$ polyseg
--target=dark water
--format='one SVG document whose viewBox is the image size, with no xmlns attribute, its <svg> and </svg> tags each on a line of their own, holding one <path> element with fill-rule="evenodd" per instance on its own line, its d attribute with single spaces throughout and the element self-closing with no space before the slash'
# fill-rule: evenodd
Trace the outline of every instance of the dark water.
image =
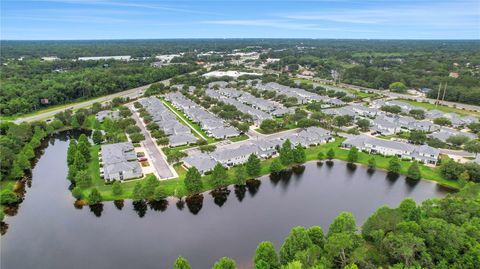
<svg viewBox="0 0 480 269">
<path fill-rule="evenodd" d="M 215 199 L 208 193 L 204 194 L 203 203 L 181 204 L 175 199 L 153 205 L 141 204 L 132 205 L 131 201 L 125 201 L 123 206 L 112 202 L 104 203 L 103 207 L 76 209 L 68 188 L 66 160 L 68 140 L 52 139 L 33 171 L 31 188 L 27 188 L 26 199 L 21 205 L 16 216 L 6 219 L 9 226 L 7 233 L 1 239 L 1 269 L 43 268 L 55 269 L 66 268 L 171 268 L 176 257 L 181 255 L 190 260 L 194 268 L 210 268 L 216 260 L 223 256 L 235 258 L 240 268 L 248 268 L 257 244 L 264 240 L 270 240 L 279 246 L 292 227 L 299 225 L 307 226 L 320 225 L 326 230 L 332 219 L 342 211 L 352 211 L 360 224 L 378 207 L 385 204 L 396 206 L 404 197 L 411 197 L 418 201 L 431 197 L 444 195 L 446 191 L 429 182 L 407 183 L 403 177 L 389 179 L 383 171 L 368 173 L 365 167 L 359 166 L 354 170 L 348 168 L 344 162 L 336 162 L 331 166 L 327 165 L 319 166 L 315 163 L 306 164 L 304 171 L 274 179 L 265 177 L 258 181 L 250 182 L 248 188 L 235 190 L 231 186 L 229 195 L 217 195 Z"/>
</svg>

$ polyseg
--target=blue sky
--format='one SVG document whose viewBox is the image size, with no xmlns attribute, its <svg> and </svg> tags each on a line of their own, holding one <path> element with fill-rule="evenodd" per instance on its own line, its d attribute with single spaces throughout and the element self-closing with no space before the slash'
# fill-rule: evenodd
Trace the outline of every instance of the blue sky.
<svg viewBox="0 0 480 269">
<path fill-rule="evenodd" d="M 480 39 L 480 0 L 363 0 L 319 0 L 293 1 L 271 0 L 245 0 L 241 1 L 229 0 L 192 1 L 184 0 L 158 1 L 86 0 L 1 0 L 1 39 L 99 39 L 206 38 L 357 38 L 384 39 Z"/>
</svg>

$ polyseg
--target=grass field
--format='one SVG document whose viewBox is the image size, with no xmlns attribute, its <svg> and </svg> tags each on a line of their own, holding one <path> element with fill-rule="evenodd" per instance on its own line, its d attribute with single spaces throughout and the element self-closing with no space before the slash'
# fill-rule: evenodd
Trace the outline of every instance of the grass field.
<svg viewBox="0 0 480 269">
<path fill-rule="evenodd" d="M 436 105 L 430 103 L 414 101 L 411 100 L 401 99 L 402 102 L 408 103 L 412 105 L 417 106 L 424 108 L 428 110 L 432 110 L 434 109 L 447 113 L 456 113 L 463 116 L 472 115 L 479 117 L 480 117 L 480 112 L 473 111 L 469 111 L 457 108 L 441 105 L 436 106 Z"/>
<path fill-rule="evenodd" d="M 88 188 L 83 191 L 84 197 L 87 197 L 93 187 L 97 188 L 101 193 L 103 200 L 108 201 L 120 199 L 127 199 L 132 197 L 132 192 L 134 187 L 137 182 L 143 182 L 144 179 L 131 180 L 122 183 L 123 194 L 116 196 L 112 194 L 112 185 L 106 184 L 99 176 L 98 151 L 100 146 L 92 146 L 91 151 L 92 159 L 89 165 L 89 170 L 92 174 L 92 187 Z M 319 152 L 327 153 L 332 148 L 335 153 L 335 159 L 346 161 L 348 156 L 348 150 L 339 148 L 344 138 L 337 138 L 336 141 L 308 148 L 305 150 L 307 161 L 315 161 Z M 179 176 L 178 178 L 160 181 L 160 186 L 163 186 L 169 196 L 174 196 L 181 197 L 188 194 L 183 183 L 186 172 L 184 168 L 180 165 L 176 165 L 175 168 Z M 432 167 L 420 165 L 421 174 L 424 179 L 434 181 L 440 184 L 457 190 L 461 186 L 455 181 L 446 179 L 442 176 L 438 167 Z M 386 157 L 378 155 L 372 155 L 359 151 L 357 163 L 367 165 L 369 159 L 373 157 L 376 161 L 376 169 L 384 170 L 388 169 L 390 157 Z M 274 158 L 261 161 L 261 172 L 259 176 L 270 174 L 270 165 Z M 206 191 L 214 188 L 210 183 L 210 175 L 202 176 L 203 186 L 202 191 Z M 401 174 L 406 174 L 411 162 L 405 161 L 400 161 L 401 166 L 400 170 Z M 229 180 L 229 184 L 233 184 L 236 166 L 227 171 Z"/>
</svg>

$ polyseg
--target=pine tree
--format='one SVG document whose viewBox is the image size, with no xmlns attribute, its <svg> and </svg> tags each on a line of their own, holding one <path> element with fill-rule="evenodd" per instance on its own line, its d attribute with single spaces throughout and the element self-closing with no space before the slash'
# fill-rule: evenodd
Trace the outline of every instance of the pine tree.
<svg viewBox="0 0 480 269">
<path fill-rule="evenodd" d="M 123 193 L 123 189 L 121 184 L 120 181 L 115 181 L 112 185 L 112 194 L 116 196 L 121 195 Z"/>
<path fill-rule="evenodd" d="M 293 153 L 293 159 L 295 163 L 304 163 L 306 160 L 306 155 L 305 150 L 301 144 L 299 144 L 294 148 Z"/>
<path fill-rule="evenodd" d="M 75 182 L 78 187 L 83 188 L 88 188 L 91 184 L 91 178 L 88 171 L 86 170 L 80 170 L 82 171 L 78 171 L 75 176 Z"/>
<path fill-rule="evenodd" d="M 16 162 L 20 168 L 21 169 L 23 170 L 27 170 L 31 168 L 31 164 L 27 157 L 23 152 L 19 152 L 21 153 L 18 153 L 16 158 Z"/>
<path fill-rule="evenodd" d="M 325 158 L 325 154 L 324 153 L 320 151 L 317 155 L 317 160 L 321 161 L 322 160 Z"/>
<path fill-rule="evenodd" d="M 188 261 L 189 260 L 187 260 L 181 256 L 179 256 L 176 260 L 174 264 L 173 269 L 191 269 L 191 267 Z"/>
<path fill-rule="evenodd" d="M 287 139 L 282 145 L 282 146 L 279 151 L 280 159 L 280 160 L 282 163 L 282 164 L 287 166 L 294 162 L 294 158 L 293 154 L 292 145 L 289 139 Z"/>
<path fill-rule="evenodd" d="M 151 175 L 146 178 L 144 183 L 143 186 L 143 192 L 146 198 L 149 198 L 153 196 L 155 189 L 159 184 L 159 182 L 156 177 Z"/>
<path fill-rule="evenodd" d="M 235 171 L 235 184 L 238 185 L 245 185 L 247 177 L 247 174 L 246 169 L 244 165 L 241 165 L 237 167 Z"/>
<path fill-rule="evenodd" d="M 78 142 L 77 147 L 77 153 L 78 153 L 82 154 L 85 160 L 88 161 L 90 160 L 90 153 L 89 144 L 87 144 L 84 142 Z"/>
<path fill-rule="evenodd" d="M 103 136 L 100 130 L 99 131 L 98 129 L 93 132 L 92 138 L 95 144 L 99 145 L 100 144 L 103 142 Z"/>
<path fill-rule="evenodd" d="M 87 162 L 83 154 L 79 151 L 77 151 L 74 162 L 74 164 L 73 164 L 78 171 L 86 169 L 88 167 Z"/>
<path fill-rule="evenodd" d="M 251 154 L 248 159 L 246 165 L 246 171 L 249 176 L 257 176 L 260 174 L 261 170 L 261 164 L 259 159 L 255 154 Z"/>
<path fill-rule="evenodd" d="M 69 145 L 67 153 L 67 161 L 68 165 L 69 165 L 73 164 L 76 156 L 77 149 L 77 145 L 76 140 L 72 139 L 71 138 Z"/>
<path fill-rule="evenodd" d="M 398 157 L 394 156 L 389 162 L 389 165 L 388 170 L 390 173 L 397 174 L 400 172 L 400 167 L 401 169 L 400 163 Z"/>
<path fill-rule="evenodd" d="M 420 180 L 421 178 L 421 172 L 418 164 L 415 160 L 410 166 L 407 173 L 407 177 L 414 180 Z"/>
<path fill-rule="evenodd" d="M 154 191 L 153 198 L 154 200 L 159 201 L 167 198 L 167 194 L 165 188 L 161 186 L 157 186 Z"/>
<path fill-rule="evenodd" d="M 189 193 L 199 193 L 202 189 L 203 185 L 202 187 L 201 175 L 196 167 L 192 167 L 187 170 L 187 171 L 184 182 L 185 187 Z"/>
<path fill-rule="evenodd" d="M 102 197 L 100 193 L 97 189 L 98 188 L 93 188 L 88 198 L 89 203 L 90 205 L 94 205 L 100 203 L 102 201 Z"/>
<path fill-rule="evenodd" d="M 219 163 L 217 163 L 214 168 L 211 175 L 211 185 L 216 188 L 222 187 L 226 185 L 227 183 L 228 176 L 225 168 Z"/>
<path fill-rule="evenodd" d="M 375 157 L 371 157 L 368 161 L 368 166 L 371 170 L 372 169 L 376 167 L 376 161 Z"/>
<path fill-rule="evenodd" d="M 331 160 L 335 157 L 335 152 L 331 147 L 327 153 L 327 157 L 330 161 Z"/>
<path fill-rule="evenodd" d="M 282 171 L 283 167 L 280 160 L 278 159 L 274 159 L 271 164 L 270 167 L 270 172 L 273 173 L 278 173 Z"/>
<path fill-rule="evenodd" d="M 144 200 L 146 198 L 144 193 L 143 190 L 142 184 L 141 182 L 137 182 L 134 187 L 132 194 L 132 200 L 136 202 Z"/>
<path fill-rule="evenodd" d="M 347 159 L 349 163 L 354 163 L 358 161 L 358 149 L 356 147 L 352 147 L 349 152 L 348 155 Z"/>
</svg>

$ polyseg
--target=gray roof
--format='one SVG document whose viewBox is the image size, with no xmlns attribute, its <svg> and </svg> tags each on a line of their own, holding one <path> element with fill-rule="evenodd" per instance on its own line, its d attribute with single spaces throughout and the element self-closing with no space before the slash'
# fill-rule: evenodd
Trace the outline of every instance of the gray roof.
<svg viewBox="0 0 480 269">
<path fill-rule="evenodd" d="M 121 172 L 131 172 L 137 176 L 141 176 L 142 172 L 140 165 L 138 164 L 136 155 L 133 150 L 134 148 L 131 142 L 125 142 L 123 143 L 109 144 L 101 146 L 101 154 L 104 171 L 104 175 L 105 179 L 112 179 L 113 174 Z"/>
</svg>

